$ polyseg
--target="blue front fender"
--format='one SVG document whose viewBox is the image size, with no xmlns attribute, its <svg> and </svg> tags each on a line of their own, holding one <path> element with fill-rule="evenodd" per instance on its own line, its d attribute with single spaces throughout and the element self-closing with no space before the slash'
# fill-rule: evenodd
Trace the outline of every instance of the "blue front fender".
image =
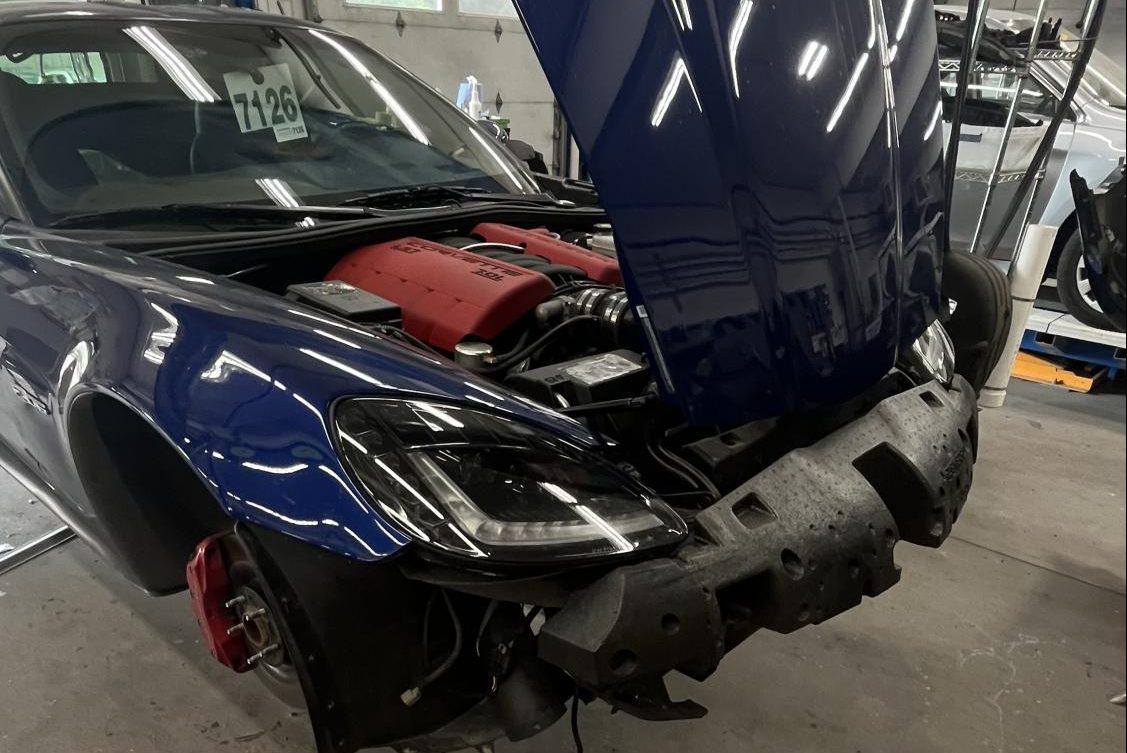
<svg viewBox="0 0 1127 753">
<path fill-rule="evenodd" d="M 335 450 L 329 423 L 332 407 L 341 398 L 357 395 L 420 397 L 487 407 L 589 446 L 597 440 L 579 424 L 471 374 L 449 362 L 263 292 L 163 262 L 70 241 L 10 236 L 0 239 L 0 354 L 47 408 L 39 411 L 0 388 L 0 425 L 0 441 L 23 448 L 23 461 L 59 492 L 64 518 L 88 519 L 83 532 L 91 538 L 114 538 L 87 498 L 72 457 L 67 418 L 70 408 L 92 391 L 116 396 L 175 446 L 231 517 L 249 521 L 359 560 L 373 560 L 395 553 L 409 539 L 379 514 L 350 477 Z"/>
</svg>

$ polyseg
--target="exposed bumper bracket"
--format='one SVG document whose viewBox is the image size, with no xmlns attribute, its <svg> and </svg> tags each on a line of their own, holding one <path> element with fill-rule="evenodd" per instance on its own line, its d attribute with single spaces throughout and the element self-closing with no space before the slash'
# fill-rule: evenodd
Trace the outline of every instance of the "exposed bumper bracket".
<svg viewBox="0 0 1127 753">
<path fill-rule="evenodd" d="M 959 376 L 950 389 L 933 382 L 886 398 L 865 415 L 811 446 L 792 451 L 696 517 L 697 541 L 673 557 L 616 569 L 569 599 L 566 606 L 545 623 L 539 637 L 539 654 L 589 687 L 602 690 L 677 670 L 700 680 L 713 671 L 725 653 L 761 627 L 785 633 L 829 618 L 894 585 L 900 578 L 892 550 L 899 539 L 931 547 L 942 544 L 963 506 L 970 485 L 977 434 L 976 395 L 968 383 Z"/>
</svg>

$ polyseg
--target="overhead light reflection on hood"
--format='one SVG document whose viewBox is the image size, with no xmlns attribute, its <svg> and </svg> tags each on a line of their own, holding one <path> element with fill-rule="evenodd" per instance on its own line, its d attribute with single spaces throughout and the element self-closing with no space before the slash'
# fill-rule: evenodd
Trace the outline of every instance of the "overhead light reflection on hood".
<svg viewBox="0 0 1127 753">
<path fill-rule="evenodd" d="M 828 53 L 828 46 L 812 39 L 804 49 L 799 61 L 797 72 L 799 79 L 812 80 L 820 70 Z"/>
<path fill-rule="evenodd" d="M 314 332 L 320 336 L 334 341 L 357 350 L 362 350 L 363 347 L 345 338 L 321 329 L 315 328 Z"/>
<path fill-rule="evenodd" d="M 925 142 L 929 140 L 935 131 L 942 115 L 942 102 L 940 101 L 937 106 L 930 122 L 924 134 L 923 139 Z"/>
<path fill-rule="evenodd" d="M 915 2 L 915 0 L 906 0 L 895 34 L 895 39 L 898 43 L 902 38 L 906 31 Z"/>
<path fill-rule="evenodd" d="M 877 22 L 875 10 L 875 0 L 869 0 L 868 4 L 869 14 L 869 31 L 866 43 L 866 51 L 859 56 L 855 64 L 847 84 L 832 113 L 826 128 L 827 133 L 832 132 L 836 126 L 850 100 L 859 81 L 861 75 L 869 60 L 870 54 L 877 41 Z"/>
<path fill-rule="evenodd" d="M 831 115 L 826 127 L 827 133 L 833 131 L 852 97 L 861 76 L 870 58 L 870 53 L 867 51 L 862 53 L 855 64 L 849 80 Z"/>
<path fill-rule="evenodd" d="M 393 389 L 391 386 L 386 384 L 366 373 L 349 365 L 331 357 L 317 352 L 307 348 L 299 348 L 298 351 L 304 354 L 336 369 L 344 373 L 357 378 L 371 385 L 388 389 Z"/>
<path fill-rule="evenodd" d="M 688 0 L 670 0 L 675 15 L 681 28 L 685 30 L 692 30 L 693 26 L 693 22 L 688 4 Z"/>
<path fill-rule="evenodd" d="M 877 23 L 874 4 L 875 0 L 869 0 L 868 4 L 869 14 L 869 31 L 866 43 L 866 48 L 871 50 L 877 42 Z"/>
<path fill-rule="evenodd" d="M 749 23 L 753 4 L 753 0 L 741 0 L 728 34 L 728 53 L 731 72 L 733 89 L 736 97 L 740 97 L 739 86 L 739 77 L 737 67 L 737 55 Z"/>
<path fill-rule="evenodd" d="M 672 65 L 654 107 L 651 119 L 651 124 L 654 128 L 660 126 L 680 87 L 682 80 L 687 81 L 688 85 L 698 109 L 701 110 L 700 102 L 685 63 L 682 57 L 677 56 Z"/>
</svg>

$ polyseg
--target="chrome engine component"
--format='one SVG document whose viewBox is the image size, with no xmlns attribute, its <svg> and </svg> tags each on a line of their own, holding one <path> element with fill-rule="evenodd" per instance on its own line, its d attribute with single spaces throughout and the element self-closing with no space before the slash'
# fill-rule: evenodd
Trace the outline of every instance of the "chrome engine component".
<svg viewBox="0 0 1127 753">
<path fill-rule="evenodd" d="M 492 358 L 494 351 L 493 347 L 489 343 L 474 341 L 466 341 L 456 345 L 454 351 L 454 359 L 456 363 L 470 370 L 476 371 L 486 366 Z"/>
</svg>

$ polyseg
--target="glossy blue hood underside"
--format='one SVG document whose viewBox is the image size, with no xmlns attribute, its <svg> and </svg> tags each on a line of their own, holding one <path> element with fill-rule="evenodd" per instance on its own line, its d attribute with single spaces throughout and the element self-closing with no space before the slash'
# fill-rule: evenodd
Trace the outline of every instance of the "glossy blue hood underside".
<svg viewBox="0 0 1127 753">
<path fill-rule="evenodd" d="M 644 325 L 665 396 L 698 424 L 727 425 L 844 400 L 872 384 L 893 365 L 898 349 L 917 337 L 936 316 L 941 258 L 936 232 L 942 205 L 939 100 L 934 19 L 926 2 L 703 0 L 515 0 L 612 223 L 631 298 Z"/>
</svg>

